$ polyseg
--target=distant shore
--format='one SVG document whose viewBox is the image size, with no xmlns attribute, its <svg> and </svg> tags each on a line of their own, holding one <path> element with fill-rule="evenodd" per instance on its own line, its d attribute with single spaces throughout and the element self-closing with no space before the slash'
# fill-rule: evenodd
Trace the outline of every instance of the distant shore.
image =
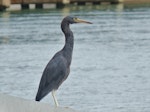
<svg viewBox="0 0 150 112">
<path fill-rule="evenodd" d="M 37 9 L 48 8 L 61 8 L 67 5 L 85 5 L 89 4 L 93 5 L 110 4 L 121 4 L 119 3 L 124 4 L 150 4 L 150 0 L 137 0 L 139 1 L 133 0 L 43 0 L 36 2 L 34 1 L 36 0 L 21 0 L 23 1 L 17 0 L 0 0 L 0 10 L 5 10 L 5 9 L 9 10 L 14 9 L 32 9 L 39 8 Z"/>
</svg>

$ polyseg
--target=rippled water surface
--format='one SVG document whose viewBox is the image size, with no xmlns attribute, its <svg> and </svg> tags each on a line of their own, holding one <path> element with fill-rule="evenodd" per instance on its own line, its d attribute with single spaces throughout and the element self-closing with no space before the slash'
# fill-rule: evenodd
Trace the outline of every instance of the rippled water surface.
<svg viewBox="0 0 150 112">
<path fill-rule="evenodd" d="M 90 21 L 94 23 L 90 25 L 86 24 L 79 24 L 71 25 L 71 28 L 74 33 L 75 43 L 71 68 L 71 72 L 69 77 L 62 85 L 57 93 L 57 97 L 59 101 L 60 105 L 68 106 L 73 108 L 82 112 L 150 112 L 150 8 L 142 6 L 140 7 L 130 7 L 119 5 L 113 5 L 111 6 L 108 5 L 104 6 L 93 6 L 75 7 L 65 8 L 61 10 L 49 9 L 51 10 L 30 10 L 20 11 L 0 12 L 0 92 L 20 97 L 27 99 L 34 100 L 37 91 L 40 78 L 43 71 L 47 63 L 55 53 L 63 47 L 64 43 L 64 36 L 60 29 L 60 22 L 65 15 L 73 15 Z M 53 104 L 53 100 L 50 94 L 41 101 Z"/>
</svg>

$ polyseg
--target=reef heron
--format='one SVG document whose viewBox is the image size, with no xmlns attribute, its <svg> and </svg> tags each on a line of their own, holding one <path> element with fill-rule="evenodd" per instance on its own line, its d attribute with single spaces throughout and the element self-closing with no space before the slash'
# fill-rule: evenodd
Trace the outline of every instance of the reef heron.
<svg viewBox="0 0 150 112">
<path fill-rule="evenodd" d="M 52 92 L 52 95 L 56 106 L 58 106 L 58 102 L 55 95 L 55 92 L 63 82 L 68 77 L 70 70 L 70 66 L 72 58 L 72 54 L 74 42 L 74 38 L 73 33 L 70 28 L 69 25 L 75 23 L 84 23 L 91 24 L 93 23 L 83 20 L 79 19 L 79 18 L 67 16 L 62 20 L 61 25 L 62 32 L 64 33 L 65 37 L 65 44 L 63 48 L 53 56 L 53 57 L 49 62 L 44 70 L 43 74 L 42 75 L 38 90 L 35 101 L 39 101 L 49 93 Z"/>
</svg>

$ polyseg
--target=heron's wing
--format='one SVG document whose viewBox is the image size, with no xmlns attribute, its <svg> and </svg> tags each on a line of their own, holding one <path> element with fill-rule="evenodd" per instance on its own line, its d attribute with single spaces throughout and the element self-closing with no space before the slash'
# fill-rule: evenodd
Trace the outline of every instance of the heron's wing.
<svg viewBox="0 0 150 112">
<path fill-rule="evenodd" d="M 60 55 L 55 55 L 50 61 L 47 65 L 43 73 L 40 83 L 37 95 L 37 98 L 35 99 L 41 99 L 45 96 L 51 91 L 54 89 L 57 90 L 60 85 L 67 77 L 69 73 L 69 68 L 67 68 L 66 61 L 64 57 Z"/>
</svg>

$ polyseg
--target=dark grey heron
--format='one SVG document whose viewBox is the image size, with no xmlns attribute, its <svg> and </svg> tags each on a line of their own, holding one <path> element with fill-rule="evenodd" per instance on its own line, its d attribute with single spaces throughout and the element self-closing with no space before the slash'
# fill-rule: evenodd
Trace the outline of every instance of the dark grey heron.
<svg viewBox="0 0 150 112">
<path fill-rule="evenodd" d="M 52 92 L 52 95 L 56 106 L 58 106 L 58 102 L 55 95 L 55 92 L 63 82 L 68 77 L 70 70 L 70 66 L 72 58 L 72 54 L 74 42 L 74 38 L 73 33 L 70 28 L 69 25 L 75 23 L 84 23 L 93 24 L 90 22 L 88 22 L 75 17 L 72 17 L 68 16 L 64 18 L 61 23 L 61 28 L 65 36 L 65 44 L 63 48 L 53 56 L 53 57 L 49 62 L 46 67 L 41 78 L 40 85 L 39 83 L 39 88 L 36 97 L 35 101 L 39 101 L 44 97 L 50 92 Z"/>
</svg>

